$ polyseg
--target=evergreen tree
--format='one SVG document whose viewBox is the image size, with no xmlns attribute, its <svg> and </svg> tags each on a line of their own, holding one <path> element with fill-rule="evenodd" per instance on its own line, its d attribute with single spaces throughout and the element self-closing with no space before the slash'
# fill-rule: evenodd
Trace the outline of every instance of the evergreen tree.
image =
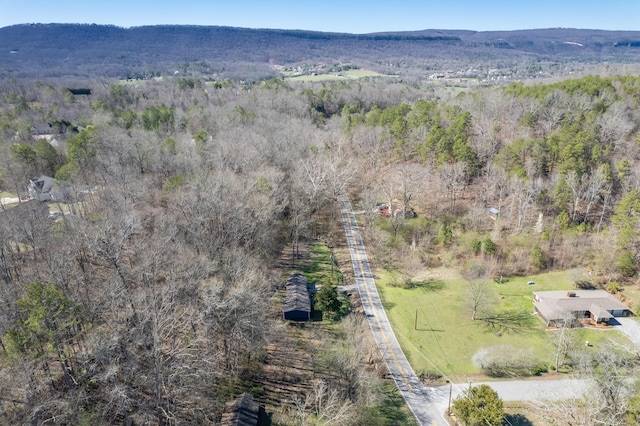
<svg viewBox="0 0 640 426">
<path fill-rule="evenodd" d="M 501 425 L 504 419 L 504 414 L 503 401 L 493 389 L 485 384 L 467 389 L 460 397 L 453 401 L 452 409 L 457 418 L 462 421 L 465 426 L 483 426 L 490 425 L 494 426 Z"/>
</svg>

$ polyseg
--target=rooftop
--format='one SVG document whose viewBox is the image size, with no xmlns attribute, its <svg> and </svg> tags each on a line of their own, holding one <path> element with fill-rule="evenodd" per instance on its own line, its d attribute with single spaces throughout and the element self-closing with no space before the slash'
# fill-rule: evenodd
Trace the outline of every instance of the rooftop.
<svg viewBox="0 0 640 426">
<path fill-rule="evenodd" d="M 311 304 L 306 277 L 302 274 L 293 274 L 287 279 L 285 301 L 283 302 L 282 309 L 283 312 L 299 311 L 310 312 L 311 310 Z"/>
<path fill-rule="evenodd" d="M 630 309 L 626 305 L 604 290 L 566 290 L 564 291 L 556 291 L 534 292 L 534 304 L 538 310 L 548 321 L 562 319 L 568 315 L 577 312 L 590 312 L 601 318 L 612 318 L 611 311 L 625 311 Z"/>
</svg>

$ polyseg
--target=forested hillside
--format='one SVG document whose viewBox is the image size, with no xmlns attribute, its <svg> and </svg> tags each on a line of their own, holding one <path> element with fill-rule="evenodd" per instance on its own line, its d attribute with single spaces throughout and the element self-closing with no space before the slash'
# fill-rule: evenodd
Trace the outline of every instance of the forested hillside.
<svg viewBox="0 0 640 426">
<path fill-rule="evenodd" d="M 388 74 L 408 76 L 421 76 L 447 72 L 469 77 L 485 77 L 496 74 L 509 79 L 533 78 L 553 74 L 567 74 L 595 64 L 635 64 L 640 56 L 640 33 L 632 31 L 609 31 L 555 28 L 537 30 L 485 32 L 450 30 L 430 30 L 406 32 L 363 34 L 349 34 L 291 30 L 254 29 L 211 26 L 179 26 L 173 25 L 124 28 L 101 25 L 61 24 L 25 24 L 0 28 L 0 77 L 30 78 L 79 77 L 146 78 L 171 75 L 175 72 L 187 73 L 204 78 L 230 78 L 254 81 L 279 75 L 280 68 L 325 64 L 346 63 Z"/>
<path fill-rule="evenodd" d="M 91 88 L 91 94 L 74 94 L 62 83 L 5 81 L 0 86 L 0 187 L 4 197 L 25 196 L 30 177 L 55 176 L 58 198 L 47 204 L 29 200 L 3 207 L 0 213 L 1 356 L 0 416 L 12 424 L 39 424 L 54 419 L 62 424 L 215 424 L 226 402 L 257 379 L 266 345 L 277 341 L 281 328 L 275 297 L 283 281 L 275 262 L 286 245 L 323 239 L 334 213 L 336 196 L 348 190 L 370 222 L 382 202 L 397 212 L 385 223 L 389 233 L 368 226 L 365 233 L 378 265 L 399 264 L 415 271 L 445 264 L 464 270 L 490 239 L 491 255 L 481 260 L 488 275 L 505 276 L 578 266 L 591 269 L 596 285 L 637 286 L 640 219 L 640 79 L 634 76 L 588 77 L 545 85 L 513 85 L 449 97 L 436 97 L 431 86 L 379 79 L 330 84 L 301 84 L 272 79 L 245 86 L 230 80 L 207 83 L 197 78 L 168 78 L 141 82 L 81 81 L 71 87 Z M 351 374 L 334 395 L 356 407 L 342 424 L 372 424 L 364 415 L 377 405 L 362 374 Z M 298 424 L 302 417 L 282 413 L 276 424 Z M 492 220 L 486 209 L 489 205 L 499 210 L 499 220 Z M 295 401 L 278 401 L 281 406 L 293 406 Z"/>
</svg>

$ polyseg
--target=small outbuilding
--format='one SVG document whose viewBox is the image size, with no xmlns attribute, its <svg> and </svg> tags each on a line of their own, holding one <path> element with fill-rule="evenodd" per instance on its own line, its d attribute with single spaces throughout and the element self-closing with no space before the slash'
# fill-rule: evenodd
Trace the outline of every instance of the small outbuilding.
<svg viewBox="0 0 640 426">
<path fill-rule="evenodd" d="M 500 214 L 500 210 L 496 208 L 491 206 L 487 206 L 485 209 L 493 220 L 497 220 Z"/>
<path fill-rule="evenodd" d="M 307 283 L 306 277 L 302 274 L 296 273 L 288 277 L 286 284 L 285 300 L 282 306 L 283 318 L 286 320 L 308 320 L 311 318 L 312 306 L 312 298 L 314 293 L 315 285 Z"/>
</svg>

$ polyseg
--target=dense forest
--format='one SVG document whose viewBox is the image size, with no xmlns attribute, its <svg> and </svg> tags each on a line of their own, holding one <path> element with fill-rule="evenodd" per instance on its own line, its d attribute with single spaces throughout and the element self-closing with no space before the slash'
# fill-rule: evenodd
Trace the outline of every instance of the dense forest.
<svg viewBox="0 0 640 426">
<path fill-rule="evenodd" d="M 0 84 L 0 191 L 26 200 L 29 179 L 45 175 L 55 177 L 55 197 L 47 205 L 35 200 L 2 207 L 0 214 L 0 344 L 0 416 L 12 424 L 216 424 L 226 403 L 259 377 L 265 346 L 278 340 L 282 327 L 273 303 L 283 281 L 275 262 L 285 247 L 324 238 L 337 218 L 336 197 L 347 190 L 364 214 L 363 223 L 369 223 L 382 202 L 395 210 L 382 229 L 368 226 L 365 235 L 379 265 L 397 263 L 415 271 L 444 264 L 464 270 L 477 267 L 466 262 L 481 250 L 492 250 L 482 273 L 500 277 L 583 265 L 591 271 L 594 283 L 611 288 L 637 284 L 640 255 L 640 77 L 625 76 L 593 76 L 538 85 L 512 84 L 475 92 L 439 93 L 426 83 L 384 79 L 308 84 L 271 79 L 249 85 L 227 80 L 209 81 L 183 76 L 134 82 L 80 81 L 75 83 L 4 81 Z M 341 424 L 375 424 L 369 416 L 381 399 L 373 395 L 363 356 L 351 370 L 340 367 L 332 387 Z M 282 400 L 273 424 L 300 424 L 320 418 L 316 408 Z M 489 219 L 487 206 L 499 209 L 500 221 Z M 414 214 L 423 219 L 418 226 L 407 224 Z"/>
</svg>

